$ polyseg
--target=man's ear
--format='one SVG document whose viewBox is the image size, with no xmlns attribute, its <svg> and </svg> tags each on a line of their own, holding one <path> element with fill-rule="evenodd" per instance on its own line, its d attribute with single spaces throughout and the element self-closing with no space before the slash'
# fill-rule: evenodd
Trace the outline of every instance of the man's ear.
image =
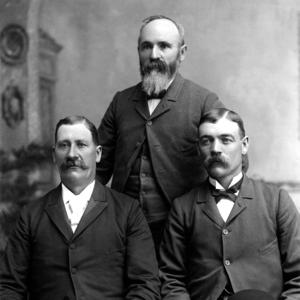
<svg viewBox="0 0 300 300">
<path fill-rule="evenodd" d="M 242 154 L 245 155 L 247 154 L 249 147 L 249 138 L 250 137 L 246 136 L 242 139 Z"/>
<path fill-rule="evenodd" d="M 56 163 L 55 150 L 55 146 L 52 146 L 52 160 L 54 164 Z"/>
<path fill-rule="evenodd" d="M 185 44 L 180 47 L 179 57 L 179 61 L 182 62 L 185 58 L 187 50 L 187 45 Z"/>
<path fill-rule="evenodd" d="M 102 152 L 102 148 L 99 144 L 96 148 L 96 162 L 99 163 L 101 159 Z"/>
</svg>

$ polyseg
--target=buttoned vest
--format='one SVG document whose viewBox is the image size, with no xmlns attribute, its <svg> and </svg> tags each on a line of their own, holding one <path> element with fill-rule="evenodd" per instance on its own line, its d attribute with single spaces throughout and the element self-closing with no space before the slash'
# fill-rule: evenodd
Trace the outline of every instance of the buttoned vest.
<svg viewBox="0 0 300 300">
<path fill-rule="evenodd" d="M 153 169 L 148 143 L 147 139 L 145 139 L 140 152 L 138 156 L 132 166 L 131 171 L 125 186 L 124 193 L 130 196 L 139 200 L 141 204 L 142 209 L 146 218 L 149 223 L 160 221 L 166 218 L 169 210 L 170 209 L 169 204 L 160 187 L 155 177 L 155 173 Z"/>
</svg>

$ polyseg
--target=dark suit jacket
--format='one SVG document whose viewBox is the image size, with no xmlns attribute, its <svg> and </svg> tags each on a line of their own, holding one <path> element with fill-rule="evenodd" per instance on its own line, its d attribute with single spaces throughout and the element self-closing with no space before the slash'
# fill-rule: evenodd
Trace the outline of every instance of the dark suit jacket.
<svg viewBox="0 0 300 300">
<path fill-rule="evenodd" d="M 63 300 L 84 299 L 88 300 L 117 299 L 159 299 L 159 286 L 158 271 L 151 234 L 137 201 L 109 189 L 96 182 L 92 197 L 84 214 L 74 234 L 66 220 L 64 207 L 61 196 L 61 186 L 53 190 L 40 200 L 27 206 L 22 212 L 15 231 L 10 238 L 4 258 L 0 263 L 0 300 L 26 299 L 25 294 L 28 286 L 29 299 L 41 300 L 48 299 Z"/>
<path fill-rule="evenodd" d="M 265 291 L 273 295 L 274 299 L 300 299 L 300 219 L 299 214 L 293 202 L 285 191 L 259 181 L 255 181 L 245 177 L 237 200 L 226 224 L 220 215 L 214 199 L 209 192 L 207 182 L 174 201 L 161 246 L 162 295 L 163 299 L 182 300 L 189 299 L 216 300 L 223 290 L 228 276 L 234 292 L 246 289 L 256 289 Z"/>
<path fill-rule="evenodd" d="M 101 182 L 105 185 L 113 173 L 112 188 L 122 192 L 126 183 L 132 165 L 140 151 L 142 145 L 146 137 L 150 146 L 150 154 L 156 178 L 166 197 L 170 201 L 194 187 L 206 176 L 198 157 L 197 147 L 199 123 L 202 115 L 210 109 L 223 106 L 216 95 L 177 74 L 167 93 L 151 116 L 149 115 L 146 97 L 141 88 L 141 83 L 116 94 L 103 118 L 99 129 L 100 143 L 103 147 L 102 158 L 97 170 L 97 174 Z"/>
</svg>

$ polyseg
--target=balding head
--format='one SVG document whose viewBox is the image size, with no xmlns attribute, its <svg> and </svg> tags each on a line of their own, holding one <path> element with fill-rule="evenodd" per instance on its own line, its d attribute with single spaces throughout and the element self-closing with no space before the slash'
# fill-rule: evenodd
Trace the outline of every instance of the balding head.
<svg viewBox="0 0 300 300">
<path fill-rule="evenodd" d="M 144 20 L 142 25 L 140 29 L 140 32 L 138 41 L 138 45 L 140 45 L 141 39 L 143 35 L 143 31 L 151 24 L 157 31 L 168 31 L 167 34 L 173 34 L 176 36 L 178 43 L 179 47 L 185 44 L 184 39 L 184 30 L 183 26 L 172 19 L 168 17 L 161 15 L 155 15 L 149 17 Z"/>
</svg>

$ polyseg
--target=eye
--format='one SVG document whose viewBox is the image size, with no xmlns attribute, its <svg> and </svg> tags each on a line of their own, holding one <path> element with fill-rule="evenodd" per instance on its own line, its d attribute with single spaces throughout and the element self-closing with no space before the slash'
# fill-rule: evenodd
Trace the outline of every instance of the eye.
<svg viewBox="0 0 300 300">
<path fill-rule="evenodd" d="M 140 47 L 141 50 L 145 50 L 152 49 L 152 44 L 148 42 L 145 42 L 141 44 Z"/>
<path fill-rule="evenodd" d="M 160 49 L 163 50 L 164 50 L 171 47 L 171 45 L 169 43 L 165 42 L 161 42 L 158 44 Z"/>
<path fill-rule="evenodd" d="M 83 148 L 87 146 L 86 143 L 82 142 L 78 142 L 77 144 L 78 148 Z"/>
<path fill-rule="evenodd" d="M 199 142 L 200 146 L 206 146 L 210 144 L 210 139 L 207 137 L 201 137 Z"/>
<path fill-rule="evenodd" d="M 58 142 L 57 144 L 57 148 L 62 150 L 67 148 L 68 147 L 68 143 L 66 142 Z"/>
<path fill-rule="evenodd" d="M 228 137 L 222 137 L 221 140 L 223 144 L 229 144 L 233 142 L 232 138 Z"/>
</svg>

